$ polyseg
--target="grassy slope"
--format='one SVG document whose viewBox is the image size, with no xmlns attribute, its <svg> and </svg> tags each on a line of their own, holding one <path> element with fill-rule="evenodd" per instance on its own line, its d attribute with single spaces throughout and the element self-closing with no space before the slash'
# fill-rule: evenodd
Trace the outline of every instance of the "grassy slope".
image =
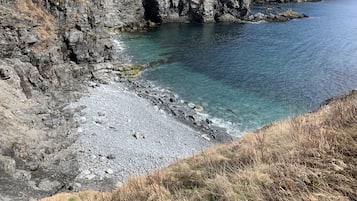
<svg viewBox="0 0 357 201">
<path fill-rule="evenodd" d="M 211 148 L 203 153 L 177 162 L 162 170 L 143 178 L 136 178 L 132 179 L 119 189 L 111 193 L 99 194 L 86 192 L 74 195 L 63 195 L 44 200 L 107 200 L 217 200 L 357 200 L 357 90 L 350 95 L 333 99 L 316 111 L 285 121 L 277 122 L 251 134 L 245 134 L 241 140 Z"/>
</svg>

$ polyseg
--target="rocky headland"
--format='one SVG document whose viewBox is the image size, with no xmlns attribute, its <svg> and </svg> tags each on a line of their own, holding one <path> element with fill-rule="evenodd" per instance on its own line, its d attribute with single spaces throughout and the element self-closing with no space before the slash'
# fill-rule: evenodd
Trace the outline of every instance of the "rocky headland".
<svg viewBox="0 0 357 201">
<path fill-rule="evenodd" d="M 119 1 L 103 0 L 99 1 L 89 0 L 0 0 L 0 145 L 0 200 L 25 200 L 34 199 L 62 191 L 78 190 L 80 185 L 74 181 L 81 172 L 77 154 L 71 148 L 80 135 L 80 120 L 75 117 L 86 108 L 80 106 L 76 107 L 67 106 L 89 92 L 88 88 L 95 88 L 101 84 L 106 84 L 116 81 L 122 81 L 126 87 L 135 89 L 138 95 L 148 99 L 154 105 L 195 128 L 195 132 L 205 133 L 204 140 L 228 141 L 229 137 L 223 129 L 211 125 L 210 119 L 198 119 L 194 111 L 199 107 L 188 107 L 178 103 L 171 93 L 158 93 L 147 84 L 139 79 L 126 79 L 130 74 L 137 71 L 137 67 L 120 63 L 110 32 L 143 30 L 162 23 L 177 22 L 207 22 L 228 21 L 241 22 L 265 20 L 270 21 L 283 21 L 307 16 L 288 10 L 276 13 L 250 15 L 250 1 L 246 0 L 189 1 L 181 0 L 161 1 L 149 0 Z"/>
</svg>

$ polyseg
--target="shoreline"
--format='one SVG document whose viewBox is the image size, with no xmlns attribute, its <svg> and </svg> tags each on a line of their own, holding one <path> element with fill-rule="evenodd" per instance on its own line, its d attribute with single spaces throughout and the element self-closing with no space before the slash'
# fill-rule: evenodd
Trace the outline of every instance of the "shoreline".
<svg viewBox="0 0 357 201">
<path fill-rule="evenodd" d="M 139 96 L 149 101 L 153 106 L 158 108 L 163 111 L 167 114 L 174 117 L 176 120 L 194 129 L 199 132 L 206 134 L 206 138 L 209 138 L 209 140 L 215 141 L 220 143 L 229 142 L 239 137 L 235 135 L 231 135 L 229 132 L 227 127 L 220 125 L 216 124 L 211 116 L 201 114 L 204 112 L 204 108 L 200 105 L 180 99 L 178 95 L 164 87 L 156 86 L 153 82 L 142 77 L 140 76 L 134 78 L 125 78 L 118 81 L 123 84 Z"/>
<path fill-rule="evenodd" d="M 199 114 L 201 110 L 197 110 L 197 105 L 191 105 L 181 100 L 171 91 L 155 86 L 152 82 L 141 77 L 141 71 L 146 69 L 147 65 L 137 65 L 129 63 L 108 63 L 96 66 L 90 71 L 93 71 L 92 78 L 83 83 L 87 89 L 79 99 L 69 103 L 65 110 L 73 111 L 72 121 L 77 125 L 72 129 L 77 137 L 76 141 L 70 146 L 69 150 L 76 155 L 78 166 L 78 174 L 70 185 L 70 191 L 93 190 L 111 190 L 119 186 L 133 176 L 142 176 L 167 166 L 177 160 L 195 155 L 206 148 L 214 145 L 233 141 L 236 137 L 229 134 L 226 128 L 214 124 L 211 119 Z M 117 45 L 116 49 L 120 55 L 122 48 L 116 39 L 112 38 L 113 44 Z M 125 76 L 133 72 L 139 76 Z M 154 132 L 158 128 L 161 132 Z M 168 131 L 168 135 L 163 135 Z M 150 122 L 143 124 L 141 122 Z"/>
<path fill-rule="evenodd" d="M 80 174 L 76 177 L 74 184 L 75 191 L 80 190 L 109 190 L 119 186 L 131 176 L 140 176 L 167 166 L 174 161 L 180 159 L 191 156 L 212 145 L 217 144 L 217 141 L 209 140 L 203 133 L 193 129 L 158 107 L 156 107 L 147 99 L 141 97 L 122 83 L 109 83 L 108 85 L 104 85 L 91 89 L 89 96 L 84 96 L 76 102 L 70 104 L 69 108 L 85 108 L 80 112 L 75 114 L 74 118 L 79 124 L 77 130 L 79 134 L 77 140 L 70 148 L 76 153 L 79 163 L 79 170 Z"/>
</svg>

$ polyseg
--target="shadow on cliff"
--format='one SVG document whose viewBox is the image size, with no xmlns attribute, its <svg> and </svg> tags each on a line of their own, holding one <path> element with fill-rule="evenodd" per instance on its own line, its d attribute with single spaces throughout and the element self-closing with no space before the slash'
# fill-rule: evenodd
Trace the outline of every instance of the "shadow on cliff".
<svg viewBox="0 0 357 201">
<path fill-rule="evenodd" d="M 149 20 L 156 23 L 161 23 L 162 21 L 161 17 L 159 13 L 159 3 L 155 0 L 143 0 L 142 3 L 145 10 L 144 14 L 145 16 L 145 20 Z"/>
</svg>

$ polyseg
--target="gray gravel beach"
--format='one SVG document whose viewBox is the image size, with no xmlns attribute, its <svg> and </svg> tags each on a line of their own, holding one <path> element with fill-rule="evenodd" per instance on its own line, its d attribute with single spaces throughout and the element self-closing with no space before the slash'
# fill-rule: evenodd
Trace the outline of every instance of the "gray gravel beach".
<svg viewBox="0 0 357 201">
<path fill-rule="evenodd" d="M 77 178 L 77 188 L 81 189 L 101 185 L 103 189 L 118 186 L 131 176 L 143 175 L 153 170 L 166 166 L 171 162 L 178 159 L 187 157 L 214 143 L 209 141 L 198 132 L 171 117 L 161 110 L 149 103 L 146 99 L 139 97 L 133 92 L 126 89 L 124 85 L 119 83 L 110 83 L 90 90 L 90 95 L 82 98 L 69 107 L 86 107 L 80 113 L 76 114 L 76 119 L 81 127 L 77 127 L 79 134 L 78 140 L 72 146 L 73 150 L 77 153 L 80 166 L 80 173 Z"/>
</svg>

